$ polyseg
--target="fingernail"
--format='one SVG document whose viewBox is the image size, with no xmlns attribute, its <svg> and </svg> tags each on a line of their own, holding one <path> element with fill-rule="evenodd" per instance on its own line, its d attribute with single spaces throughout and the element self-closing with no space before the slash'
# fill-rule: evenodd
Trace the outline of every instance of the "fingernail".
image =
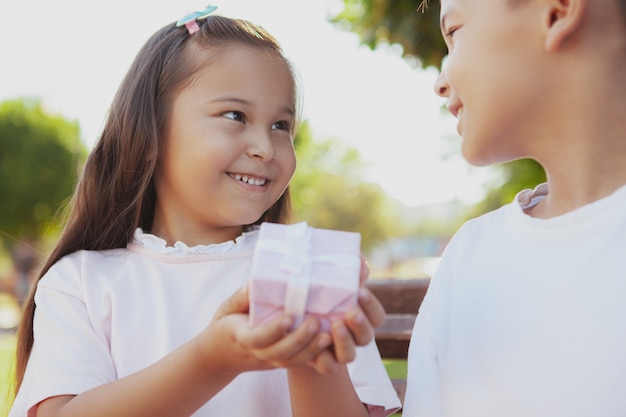
<svg viewBox="0 0 626 417">
<path fill-rule="evenodd" d="M 359 290 L 359 300 L 365 302 L 369 301 L 371 297 L 371 295 L 369 291 L 363 288 Z"/>
<path fill-rule="evenodd" d="M 357 311 L 353 314 L 352 319 L 353 323 L 359 325 L 363 323 L 364 321 L 364 315 L 360 310 L 358 311 Z"/>
<path fill-rule="evenodd" d="M 345 336 L 347 333 L 347 329 L 343 323 L 344 322 L 335 322 L 337 323 L 333 324 L 334 330 L 340 336 Z"/>
<path fill-rule="evenodd" d="M 291 328 L 293 324 L 293 318 L 290 316 L 283 316 L 280 323 L 281 327 L 287 330 Z"/>
<path fill-rule="evenodd" d="M 320 348 L 324 348 L 330 345 L 332 341 L 331 336 L 327 333 L 321 333 L 318 339 L 318 345 Z"/>
<path fill-rule="evenodd" d="M 319 326 L 317 322 L 318 321 L 312 321 L 307 324 L 307 332 L 311 334 L 315 334 L 318 330 Z"/>
</svg>

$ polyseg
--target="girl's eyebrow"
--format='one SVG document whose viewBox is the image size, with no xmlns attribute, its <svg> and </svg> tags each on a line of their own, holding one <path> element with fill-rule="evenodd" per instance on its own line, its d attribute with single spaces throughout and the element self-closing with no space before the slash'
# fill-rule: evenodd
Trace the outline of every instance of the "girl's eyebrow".
<svg viewBox="0 0 626 417">
<path fill-rule="evenodd" d="M 216 102 L 235 103 L 240 104 L 246 106 L 251 106 L 252 104 L 250 101 L 243 99 L 235 97 L 229 96 L 221 96 L 221 97 L 214 98 L 214 99 L 210 101 Z"/>
<path fill-rule="evenodd" d="M 253 103 L 247 100 L 241 98 L 230 96 L 222 96 L 216 98 L 212 100 L 213 102 L 230 103 L 236 103 L 242 105 L 246 107 L 252 107 Z M 289 106 L 281 107 L 282 112 L 289 114 L 291 116 L 295 116 L 295 111 L 293 107 Z"/>
</svg>

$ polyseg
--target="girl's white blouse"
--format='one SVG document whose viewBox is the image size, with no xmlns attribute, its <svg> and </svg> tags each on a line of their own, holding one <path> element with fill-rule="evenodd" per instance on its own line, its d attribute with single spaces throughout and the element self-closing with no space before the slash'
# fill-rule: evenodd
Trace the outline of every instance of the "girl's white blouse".
<svg viewBox="0 0 626 417">
<path fill-rule="evenodd" d="M 39 282 L 36 296 L 35 341 L 23 384 L 10 415 L 16 417 L 32 416 L 38 403 L 51 396 L 75 395 L 146 368 L 195 336 L 207 326 L 219 305 L 236 290 L 248 282 L 257 230 L 246 232 L 235 240 L 213 245 L 189 247 L 180 241 L 169 248 L 161 238 L 137 230 L 131 243 L 125 248 L 100 251 L 80 251 L 66 256 L 57 262 Z M 245 416 L 291 416 L 286 370 L 248 372 L 240 375 L 193 415 L 196 417 L 222 415 Z M 369 406 L 371 415 L 382 416 L 388 415 L 401 406 L 373 342 L 366 347 L 358 348 L 357 359 L 348 366 L 357 393 L 362 401 Z"/>
</svg>

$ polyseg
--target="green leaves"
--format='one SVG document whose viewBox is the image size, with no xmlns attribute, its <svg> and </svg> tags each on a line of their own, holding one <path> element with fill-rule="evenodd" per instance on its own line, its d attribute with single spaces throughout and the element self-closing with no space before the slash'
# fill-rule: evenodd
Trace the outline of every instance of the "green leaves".
<svg viewBox="0 0 626 417">
<path fill-rule="evenodd" d="M 68 121 L 59 116 L 47 115 L 38 100 L 25 100 L 6 101 L 0 104 L 0 224 L 1 240 L 15 240 L 24 238 L 39 239 L 50 224 L 51 220 L 71 194 L 78 175 L 78 170 L 87 153 L 81 141 L 78 123 Z"/>
<path fill-rule="evenodd" d="M 344 0 L 344 10 L 331 21 L 340 27 L 358 34 L 361 39 L 362 43 L 373 49 L 380 44 L 397 44 L 403 47 L 403 56 L 420 67 L 426 68 L 430 66 L 441 68 L 441 63 L 447 52 L 447 48 L 440 32 L 439 20 L 440 2 L 433 1 L 425 8 L 413 0 Z"/>
</svg>

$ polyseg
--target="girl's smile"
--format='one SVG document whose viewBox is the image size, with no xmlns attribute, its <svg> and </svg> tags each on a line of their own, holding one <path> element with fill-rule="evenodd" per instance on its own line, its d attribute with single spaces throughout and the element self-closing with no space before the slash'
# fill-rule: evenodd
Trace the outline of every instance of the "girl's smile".
<svg viewBox="0 0 626 417">
<path fill-rule="evenodd" d="M 196 235 L 199 241 L 186 244 L 205 244 L 233 239 L 241 234 L 243 225 L 254 224 L 283 194 L 295 170 L 295 155 L 292 138 L 292 127 L 294 123 L 294 87 L 287 64 L 278 55 L 249 47 L 232 45 L 210 53 L 203 50 L 195 51 L 197 60 L 210 59 L 211 63 L 201 68 L 191 82 L 174 99 L 166 136 L 154 178 L 157 199 L 153 231 L 170 243 Z"/>
<path fill-rule="evenodd" d="M 235 180 L 252 186 L 261 187 L 265 185 L 268 180 L 265 178 L 261 178 L 253 175 L 243 174 L 235 174 L 229 173 L 228 175 Z"/>
</svg>

